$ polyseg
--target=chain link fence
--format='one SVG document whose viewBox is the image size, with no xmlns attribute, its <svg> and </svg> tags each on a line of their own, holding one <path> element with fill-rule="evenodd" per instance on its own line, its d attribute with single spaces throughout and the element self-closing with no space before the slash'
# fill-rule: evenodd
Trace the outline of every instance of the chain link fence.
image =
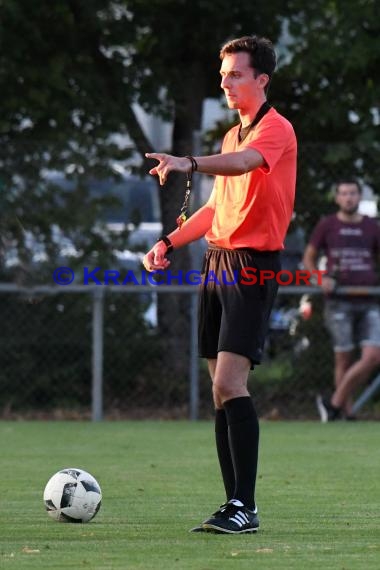
<svg viewBox="0 0 380 570">
<path fill-rule="evenodd" d="M 191 418 L 209 418 L 213 412 L 210 382 L 205 361 L 198 359 L 196 340 L 197 287 L 173 285 L 169 287 L 131 286 L 43 286 L 31 288 L 4 284 L 0 285 L 0 301 L 2 320 L 0 331 L 0 415 L 4 418 L 32 417 L 67 418 Z M 251 375 L 249 386 L 261 417 L 270 418 L 317 418 L 314 402 L 317 393 L 330 393 L 333 386 L 333 355 L 328 334 L 323 321 L 323 301 L 320 291 L 310 288 L 281 287 L 271 319 L 264 362 Z M 295 216 L 289 229 L 282 264 L 284 269 L 293 272 L 300 267 L 303 251 L 311 231 L 320 216 L 335 211 L 334 202 L 325 198 L 335 182 L 347 175 L 356 175 L 366 188 L 362 205 L 372 216 L 377 214 L 376 192 L 379 187 L 378 149 L 345 143 L 324 143 L 300 144 Z M 360 411 L 362 417 L 380 417 L 379 396 L 376 392 Z M 313 312 L 309 319 L 303 320 L 300 315 L 300 302 L 305 294 L 311 296 Z M 38 267 L 34 284 L 46 282 Z M 197 195 L 199 202 L 206 197 Z"/>
<path fill-rule="evenodd" d="M 210 384 L 205 361 L 197 358 L 197 288 L 188 286 L 145 287 L 87 287 L 83 286 L 26 288 L 3 284 L 0 289 L 2 324 L 0 332 L 0 409 L 2 418 L 109 419 L 134 418 L 210 418 L 213 412 Z M 317 392 L 328 393 L 333 387 L 333 355 L 329 338 L 324 326 L 322 312 L 323 299 L 315 287 L 281 287 L 272 316 L 264 362 L 250 375 L 249 386 L 261 417 L 269 419 L 317 419 L 314 402 Z M 184 296 L 189 306 L 189 328 L 186 334 L 187 349 L 184 354 L 167 354 L 167 338 L 163 337 L 155 319 L 155 312 L 161 296 L 169 300 L 173 294 Z M 361 418 L 377 418 L 380 414 L 380 402 L 375 394 L 361 409 Z M 312 304 L 312 315 L 302 311 L 306 293 Z M 180 375 L 174 362 L 182 364 Z"/>
</svg>

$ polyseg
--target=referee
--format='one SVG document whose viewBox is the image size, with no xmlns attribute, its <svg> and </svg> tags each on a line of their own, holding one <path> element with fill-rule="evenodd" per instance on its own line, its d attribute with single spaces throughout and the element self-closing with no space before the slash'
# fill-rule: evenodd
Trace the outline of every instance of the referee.
<svg viewBox="0 0 380 570">
<path fill-rule="evenodd" d="M 220 69 L 221 83 L 229 108 L 238 111 L 240 122 L 226 133 L 220 154 L 194 157 L 180 157 L 159 153 L 150 153 L 145 156 L 158 161 L 149 173 L 158 176 L 162 186 L 171 171 L 191 173 L 195 170 L 216 177 L 209 201 L 169 235 L 162 237 L 144 257 L 144 266 L 149 272 L 169 267 L 168 253 L 204 236 L 208 243 L 202 270 L 204 277 L 200 290 L 199 311 L 199 356 L 206 358 L 212 382 L 215 411 L 216 448 L 227 499 L 222 506 L 192 531 L 236 534 L 257 532 L 259 524 L 255 495 L 259 440 L 259 426 L 257 414 L 247 386 L 249 371 L 261 362 L 268 321 L 278 287 L 276 279 L 260 279 L 260 275 L 272 275 L 281 270 L 279 256 L 292 215 L 295 193 L 297 144 L 292 124 L 267 103 L 267 92 L 276 64 L 276 55 L 272 44 L 267 38 L 246 36 L 230 41 L 223 46 L 220 52 L 221 65 Z M 212 273 L 214 279 L 206 279 Z"/>
</svg>

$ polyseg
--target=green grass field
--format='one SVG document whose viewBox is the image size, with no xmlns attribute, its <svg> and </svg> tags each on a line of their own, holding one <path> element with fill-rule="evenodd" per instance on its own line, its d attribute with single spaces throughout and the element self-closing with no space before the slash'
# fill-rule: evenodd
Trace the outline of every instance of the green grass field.
<svg viewBox="0 0 380 570">
<path fill-rule="evenodd" d="M 226 569 L 293 570 L 376 570 L 380 569 L 379 512 L 380 494 L 379 467 L 380 423 L 342 423 L 323 425 L 316 422 L 262 423 L 261 452 L 257 496 L 262 527 L 257 535 L 233 536 L 189 533 L 188 529 L 210 514 L 224 500 L 215 456 L 212 424 L 208 422 L 110 422 L 97 424 L 76 422 L 0 422 L 0 569 L 24 569 L 163 570 L 222 570 Z M 97 517 L 87 525 L 55 523 L 45 513 L 42 498 L 44 486 L 54 471 L 70 466 L 81 467 L 92 473 L 103 487 L 103 505 Z"/>
</svg>

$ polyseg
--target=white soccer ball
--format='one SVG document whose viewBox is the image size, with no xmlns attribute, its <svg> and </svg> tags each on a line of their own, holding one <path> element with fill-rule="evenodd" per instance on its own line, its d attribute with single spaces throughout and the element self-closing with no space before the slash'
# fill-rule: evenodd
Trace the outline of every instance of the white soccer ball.
<svg viewBox="0 0 380 570">
<path fill-rule="evenodd" d="M 47 483 L 44 491 L 43 498 L 48 515 L 57 521 L 64 522 L 84 523 L 89 521 L 94 518 L 100 508 L 102 496 L 101 489 L 95 478 L 87 472 L 78 468 L 68 468 L 60 471 L 53 475 Z"/>
</svg>

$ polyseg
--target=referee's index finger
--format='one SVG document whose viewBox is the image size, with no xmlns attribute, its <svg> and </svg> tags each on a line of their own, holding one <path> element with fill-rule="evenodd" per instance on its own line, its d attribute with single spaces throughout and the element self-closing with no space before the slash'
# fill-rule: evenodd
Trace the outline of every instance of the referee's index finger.
<svg viewBox="0 0 380 570">
<path fill-rule="evenodd" d="M 145 156 L 148 158 L 150 158 L 158 160 L 163 160 L 161 159 L 165 156 L 163 154 L 159 153 L 145 153 Z"/>
</svg>

